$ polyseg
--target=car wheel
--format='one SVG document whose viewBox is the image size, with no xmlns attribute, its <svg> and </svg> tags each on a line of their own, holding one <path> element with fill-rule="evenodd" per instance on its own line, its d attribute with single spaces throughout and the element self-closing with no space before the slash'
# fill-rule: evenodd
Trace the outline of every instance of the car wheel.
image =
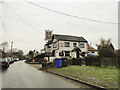
<svg viewBox="0 0 120 90">
<path fill-rule="evenodd" d="M 6 65 L 5 67 L 7 70 L 8 66 L 8 65 Z"/>
</svg>

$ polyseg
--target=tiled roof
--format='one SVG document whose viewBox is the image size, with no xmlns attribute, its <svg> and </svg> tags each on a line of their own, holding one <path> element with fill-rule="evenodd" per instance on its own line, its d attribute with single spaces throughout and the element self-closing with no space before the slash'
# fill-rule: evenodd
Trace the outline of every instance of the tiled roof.
<svg viewBox="0 0 120 90">
<path fill-rule="evenodd" d="M 88 44 L 88 50 L 93 51 L 98 51 L 96 49 L 92 47 Z"/>
<path fill-rule="evenodd" d="M 118 50 L 114 50 L 115 53 L 118 53 L 120 51 Z"/>
<path fill-rule="evenodd" d="M 70 41 L 85 42 L 87 42 L 87 40 L 86 40 L 82 37 L 73 36 L 69 35 L 65 35 L 53 34 L 53 38 L 56 38 L 57 40 Z"/>
</svg>

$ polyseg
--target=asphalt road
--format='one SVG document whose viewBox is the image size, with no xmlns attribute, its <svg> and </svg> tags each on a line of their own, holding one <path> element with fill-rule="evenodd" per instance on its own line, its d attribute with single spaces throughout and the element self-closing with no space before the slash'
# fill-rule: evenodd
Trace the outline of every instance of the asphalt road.
<svg viewBox="0 0 120 90">
<path fill-rule="evenodd" d="M 64 78 L 56 75 L 41 71 L 28 64 L 24 63 L 24 61 L 20 61 L 16 62 L 10 65 L 11 66 L 7 69 L 2 71 L 2 88 L 92 88 L 88 86 L 81 83 L 80 83 L 67 79 Z"/>
</svg>

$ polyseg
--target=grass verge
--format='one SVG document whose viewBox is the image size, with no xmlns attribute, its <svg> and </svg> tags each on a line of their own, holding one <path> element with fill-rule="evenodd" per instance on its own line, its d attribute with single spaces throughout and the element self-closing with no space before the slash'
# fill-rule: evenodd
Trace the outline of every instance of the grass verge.
<svg viewBox="0 0 120 90">
<path fill-rule="evenodd" d="M 86 82 L 101 86 L 107 88 L 118 88 L 118 81 L 120 81 L 120 79 L 118 79 L 118 75 L 119 69 L 104 68 L 92 66 L 81 66 L 71 65 L 71 66 L 60 68 L 50 68 L 49 66 L 48 70 L 53 72 L 57 72 L 56 73 L 72 77 L 77 79 L 82 80 Z"/>
</svg>

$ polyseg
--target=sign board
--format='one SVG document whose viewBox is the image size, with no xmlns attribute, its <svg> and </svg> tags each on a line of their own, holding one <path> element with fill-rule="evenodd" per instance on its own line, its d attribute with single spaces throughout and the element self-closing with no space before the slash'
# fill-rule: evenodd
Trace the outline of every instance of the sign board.
<svg viewBox="0 0 120 90">
<path fill-rule="evenodd" d="M 48 30 L 45 30 L 45 40 L 52 40 L 52 31 Z"/>
</svg>

